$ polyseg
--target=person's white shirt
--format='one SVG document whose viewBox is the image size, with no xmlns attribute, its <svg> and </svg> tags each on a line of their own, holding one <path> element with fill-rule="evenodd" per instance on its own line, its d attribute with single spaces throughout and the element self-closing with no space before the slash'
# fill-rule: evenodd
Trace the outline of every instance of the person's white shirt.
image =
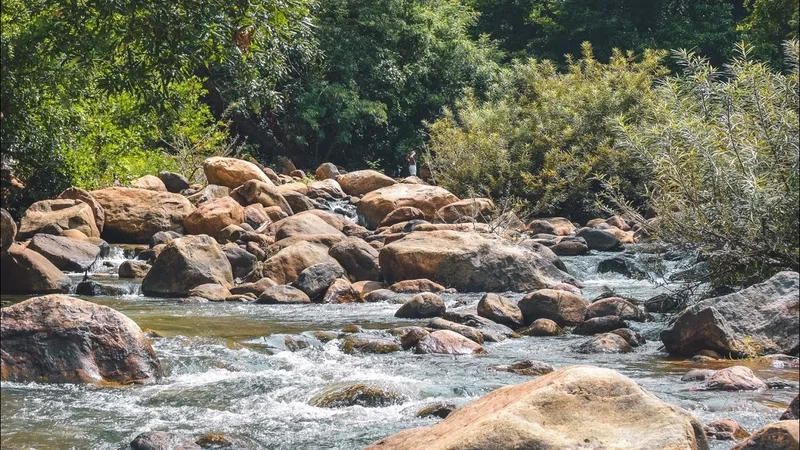
<svg viewBox="0 0 800 450">
<path fill-rule="evenodd" d="M 416 176 L 417 174 L 417 166 L 415 165 L 409 165 L 409 170 L 410 176 Z"/>
</svg>

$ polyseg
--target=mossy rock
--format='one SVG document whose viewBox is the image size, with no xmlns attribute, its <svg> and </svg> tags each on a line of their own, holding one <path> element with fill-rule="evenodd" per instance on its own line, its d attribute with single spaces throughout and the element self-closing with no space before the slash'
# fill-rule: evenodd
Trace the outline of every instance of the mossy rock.
<svg viewBox="0 0 800 450">
<path fill-rule="evenodd" d="M 444 419 L 456 409 L 456 405 L 451 403 L 445 402 L 437 402 L 426 406 L 421 409 L 416 413 L 416 417 L 423 418 L 436 417 Z"/>
<path fill-rule="evenodd" d="M 332 386 L 316 396 L 309 402 L 312 406 L 328 408 L 335 408 L 353 406 L 358 405 L 364 407 L 383 407 L 401 403 L 405 400 L 404 396 L 389 389 L 385 388 L 357 383 L 358 384 Z"/>
<path fill-rule="evenodd" d="M 367 337 L 349 336 L 342 341 L 341 351 L 346 354 L 362 353 L 385 354 L 400 351 L 402 350 L 401 346 L 396 342 L 390 339 Z"/>
</svg>

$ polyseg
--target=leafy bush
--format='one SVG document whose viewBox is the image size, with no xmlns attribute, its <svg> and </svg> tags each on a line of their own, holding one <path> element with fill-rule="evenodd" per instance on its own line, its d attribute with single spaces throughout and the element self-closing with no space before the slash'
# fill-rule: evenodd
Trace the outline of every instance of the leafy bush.
<svg viewBox="0 0 800 450">
<path fill-rule="evenodd" d="M 442 119 L 429 124 L 429 161 L 438 182 L 459 195 L 479 194 L 497 198 L 510 195 L 526 200 L 535 213 L 544 215 L 557 214 L 581 221 L 597 216 L 600 212 L 595 205 L 595 196 L 604 189 L 598 177 L 616 179 L 626 197 L 642 204 L 650 176 L 648 165 L 637 155 L 614 146 L 615 131 L 613 118 L 622 115 L 637 120 L 653 101 L 651 87 L 655 77 L 665 74 L 660 62 L 663 53 L 647 51 L 638 62 L 632 55 L 616 51 L 607 65 L 594 59 L 590 44 L 584 43 L 582 59 L 569 61 L 568 69 L 562 74 L 551 61 L 530 60 L 516 63 L 504 71 L 490 92 L 488 101 L 481 102 L 469 94 L 454 110 L 446 110 Z"/>
<path fill-rule="evenodd" d="M 798 161 L 800 157 L 800 103 L 798 77 L 798 41 L 793 41 L 785 45 L 786 62 L 790 69 L 785 75 L 750 57 L 751 47 L 741 44 L 737 50 L 738 56 L 720 72 L 692 52 L 680 52 L 678 56 L 685 69 L 685 75 L 666 79 L 655 92 L 655 100 L 640 121 L 620 120 L 621 137 L 617 142 L 620 149 L 638 154 L 652 162 L 654 177 L 652 205 L 658 215 L 651 226 L 660 238 L 668 242 L 699 247 L 703 256 L 711 265 L 710 278 L 715 284 L 749 284 L 766 278 L 781 269 L 799 270 L 800 244 L 800 167 Z"/>
</svg>

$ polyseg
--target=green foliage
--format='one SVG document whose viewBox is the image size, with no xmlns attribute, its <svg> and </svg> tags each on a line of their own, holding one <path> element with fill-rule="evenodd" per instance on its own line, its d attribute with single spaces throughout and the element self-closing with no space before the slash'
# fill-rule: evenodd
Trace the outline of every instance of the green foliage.
<svg viewBox="0 0 800 450">
<path fill-rule="evenodd" d="M 736 38 L 733 6 L 730 1 L 718 0 L 659 0 L 643 1 L 621 0 L 470 0 L 471 4 L 482 14 L 477 31 L 487 33 L 500 42 L 502 48 L 517 57 L 531 56 L 559 61 L 567 54 L 577 54 L 583 41 L 592 42 L 598 58 L 604 62 L 610 57 L 614 48 L 630 49 L 640 54 L 647 49 L 697 48 L 717 61 L 722 61 Z"/>
<path fill-rule="evenodd" d="M 783 53 L 781 49 L 781 43 L 788 40 L 797 38 L 800 24 L 800 6 L 797 0 L 745 0 L 745 4 L 751 12 L 749 16 L 739 24 L 739 30 L 743 32 L 745 39 L 754 46 L 754 52 L 757 56 L 769 60 L 776 68 L 781 66 Z"/>
<path fill-rule="evenodd" d="M 653 100 L 651 86 L 655 77 L 665 73 L 660 63 L 661 53 L 648 51 L 639 62 L 630 54 L 614 53 L 607 65 L 595 60 L 590 45 L 584 44 L 582 59 L 569 61 L 568 70 L 560 73 L 552 62 L 534 60 L 514 63 L 511 68 L 504 70 L 485 103 L 468 96 L 454 110 L 446 112 L 443 118 L 429 125 L 431 162 L 438 182 L 459 195 L 474 192 L 496 198 L 510 195 L 526 200 L 535 213 L 564 215 L 576 220 L 585 220 L 600 215 L 594 203 L 596 194 L 602 192 L 602 183 L 594 177 L 600 176 L 619 180 L 624 193 L 641 204 L 650 175 L 646 162 L 614 146 L 615 129 L 612 119 L 620 115 L 632 118 L 639 118 Z"/>
<path fill-rule="evenodd" d="M 315 15 L 319 45 L 325 59 L 308 67 L 297 86 L 292 86 L 293 97 L 284 118 L 296 152 L 309 163 L 332 160 L 341 163 L 362 165 L 364 161 L 382 160 L 384 168 L 392 169 L 403 160 L 401 155 L 422 144 L 424 136 L 422 121 L 435 118 L 443 106 L 452 104 L 469 87 L 481 91 L 486 88 L 496 68 L 493 48 L 486 40 L 470 40 L 467 29 L 477 17 L 473 11 L 454 0 L 390 0 L 377 2 L 366 0 L 333 0 L 320 3 Z"/>
<path fill-rule="evenodd" d="M 749 284 L 766 278 L 781 269 L 800 270 L 800 166 L 800 102 L 798 78 L 798 41 L 786 44 L 786 57 L 791 69 L 784 75 L 751 58 L 752 48 L 743 44 L 736 49 L 738 56 L 720 72 L 692 52 L 680 52 L 680 59 L 686 70 L 685 75 L 667 79 L 655 92 L 657 100 L 638 123 L 622 120 L 619 126 L 622 136 L 618 143 L 623 150 L 636 153 L 652 162 L 654 173 L 653 206 L 659 216 L 651 225 L 659 237 L 668 242 L 698 246 L 710 264 L 712 281 L 717 284 Z"/>
</svg>

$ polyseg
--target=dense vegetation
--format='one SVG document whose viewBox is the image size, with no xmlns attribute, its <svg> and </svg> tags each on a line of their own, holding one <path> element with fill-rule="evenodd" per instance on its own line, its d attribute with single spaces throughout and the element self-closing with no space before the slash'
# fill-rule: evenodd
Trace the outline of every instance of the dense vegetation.
<svg viewBox="0 0 800 450">
<path fill-rule="evenodd" d="M 399 175 L 405 153 L 419 147 L 441 183 L 459 194 L 510 198 L 529 212 L 542 215 L 560 214 L 580 222 L 603 213 L 596 200 L 616 200 L 641 214 L 646 208 L 661 214 L 661 237 L 704 247 L 707 254 L 740 261 L 736 274 L 763 274 L 781 267 L 797 267 L 797 177 L 797 52 L 782 52 L 781 44 L 798 36 L 797 0 L 610 0 L 342 0 L 131 2 L 116 1 L 9 0 L 2 2 L 0 134 L 4 162 L 28 187 L 12 194 L 4 206 L 17 215 L 34 200 L 54 195 L 70 184 L 91 188 L 129 181 L 141 175 L 169 168 L 194 178 L 198 161 L 211 154 L 235 153 L 269 163 L 285 156 L 305 169 L 327 160 L 350 167 L 376 167 Z M 668 50 L 691 49 L 680 58 L 668 57 Z M 729 158 L 750 151 L 742 163 Z M 741 39 L 750 45 L 736 50 Z"/>
</svg>

